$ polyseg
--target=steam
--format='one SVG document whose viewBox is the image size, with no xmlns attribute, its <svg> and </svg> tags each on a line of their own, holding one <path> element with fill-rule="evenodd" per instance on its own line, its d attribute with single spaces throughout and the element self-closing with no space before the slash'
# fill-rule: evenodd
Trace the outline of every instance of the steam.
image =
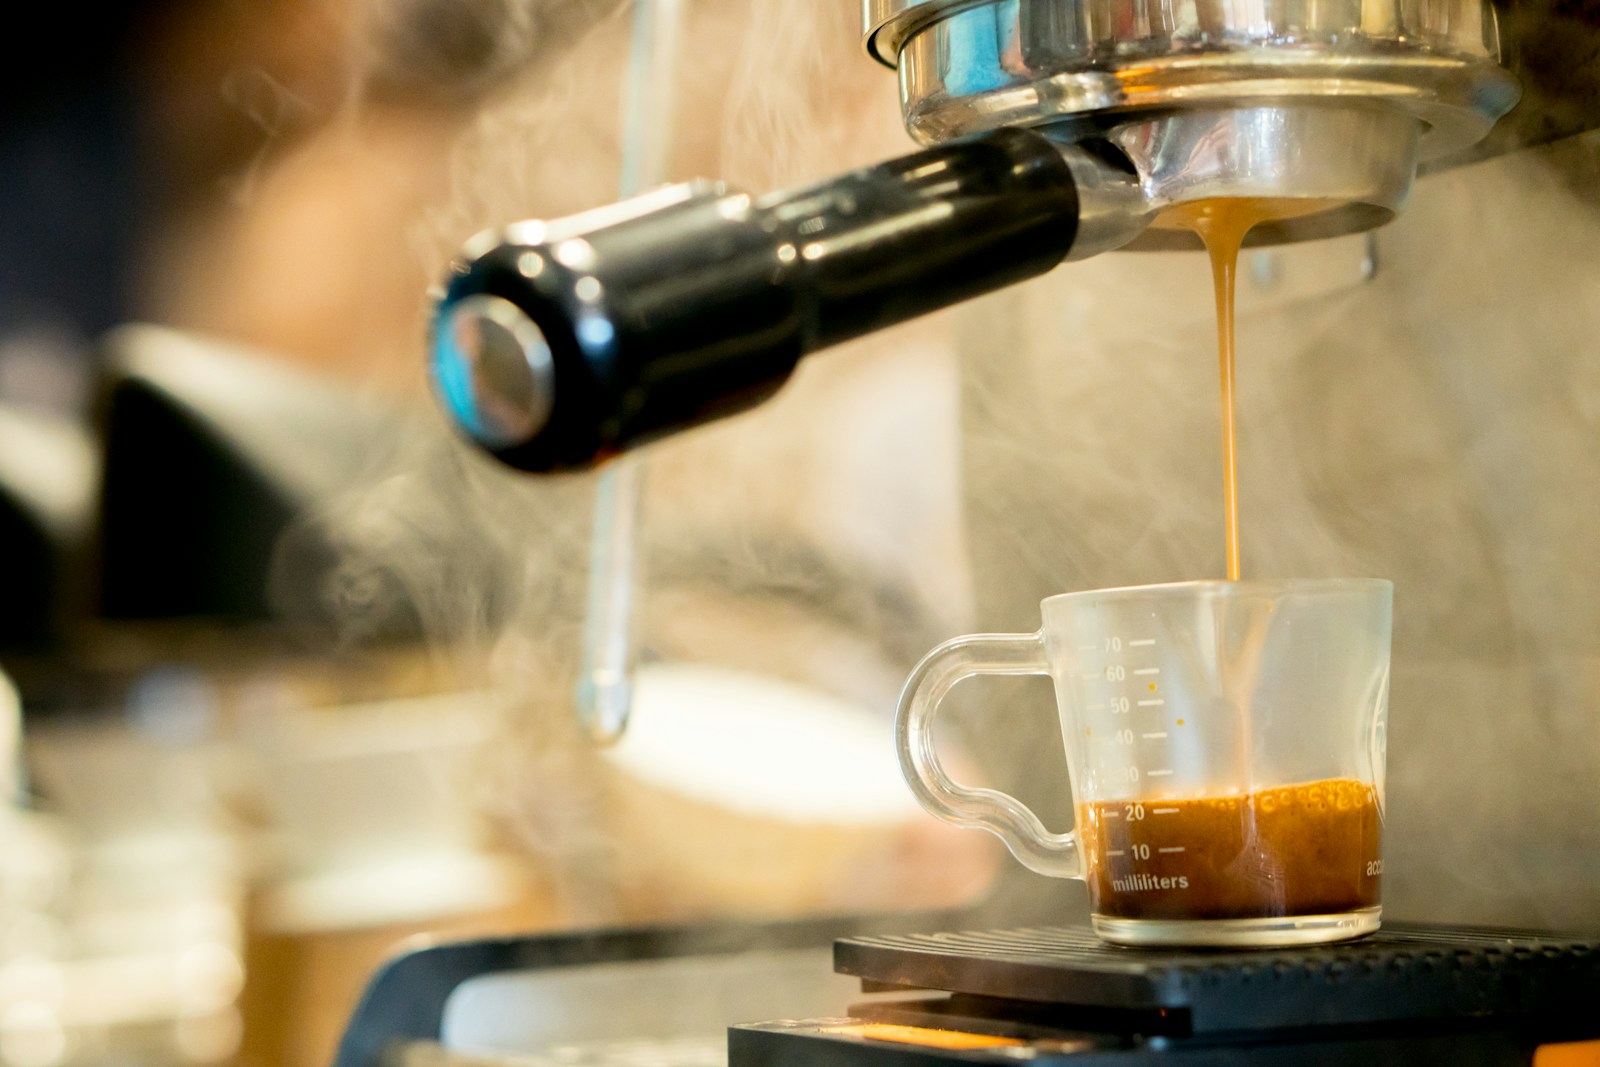
<svg viewBox="0 0 1600 1067">
<path fill-rule="evenodd" d="M 876 719 L 885 765 L 892 768 L 889 721 L 900 679 L 925 648 L 968 625 L 970 610 L 956 483 L 956 388 L 945 320 L 804 367 L 781 397 L 755 412 L 651 449 L 642 551 L 650 582 L 639 598 L 643 662 L 698 664 L 726 679 L 758 676 L 774 689 L 786 683 Z M 395 631 L 424 633 L 442 670 L 495 704 L 502 729 L 470 780 L 462 783 L 497 834 L 539 862 L 577 923 L 791 906 L 800 896 L 781 887 L 741 902 L 684 866 L 681 891 L 663 880 L 659 855 L 682 839 L 698 850 L 713 844 L 698 801 L 655 793 L 589 746 L 574 712 L 595 475 L 534 478 L 507 470 L 452 438 L 429 404 L 418 404 L 389 440 L 376 442 L 361 487 L 330 502 L 286 548 L 279 603 L 338 626 L 337 647 L 359 648 Z M 448 189 L 409 225 L 405 241 L 436 278 L 470 234 L 520 218 L 558 216 L 616 199 L 620 171 L 621 93 L 631 25 L 626 3 L 471 3 L 469 26 L 437 32 L 462 5 L 416 2 L 373 5 L 365 99 L 373 104 L 429 90 L 432 99 L 473 102 L 447 145 Z M 855 16 L 847 7 L 714 1 L 687 5 L 680 124 L 670 168 L 675 179 L 709 174 L 760 192 L 903 151 L 890 73 L 867 66 L 857 51 Z M 947 898 L 991 869 L 990 843 L 962 834 L 887 840 L 883 827 L 836 840 L 755 808 L 719 817 L 726 871 L 777 856 L 784 832 L 798 834 L 785 863 L 809 851 L 839 865 L 805 906 L 849 910 Z M 299 580 L 295 546 L 311 556 L 332 545 L 335 559 L 315 586 Z M 906 858 L 939 875 L 937 892 L 905 887 Z M 779 868 L 727 878 L 730 887 L 768 883 Z M 649 814 L 683 816 L 651 841 Z M 392 357 L 421 362 L 421 343 Z"/>
<path fill-rule="evenodd" d="M 1595 927 L 1599 921 L 1596 755 L 1600 750 L 1595 687 L 1600 628 L 1592 534 L 1600 517 L 1593 341 L 1600 277 L 1586 252 L 1597 231 L 1594 135 L 1421 181 L 1406 215 L 1376 236 L 1381 271 L 1370 283 L 1360 277 L 1360 237 L 1273 252 L 1281 281 L 1251 293 L 1247 253 L 1239 319 L 1241 513 L 1246 576 L 1376 576 L 1396 581 L 1394 662 L 1389 741 L 1386 913 L 1394 917 Z M 977 591 L 986 626 L 1005 630 L 1035 626 L 1037 597 L 1056 591 L 1221 574 L 1222 554 L 1215 359 L 1205 266 L 1199 257 L 1103 256 L 985 303 L 968 335 L 988 340 L 966 363 L 964 463 L 975 551 Z M 995 757 L 1046 774 L 1044 716 L 1034 737 L 1010 741 Z"/>
<path fill-rule="evenodd" d="M 1397 583 L 1385 897 L 1392 917 L 1600 926 L 1599 579 L 1600 401 L 1600 277 L 1593 137 L 1424 180 L 1405 216 L 1377 236 L 1381 271 L 1366 281 L 1362 236 L 1244 256 L 1239 323 L 1241 517 L 1245 576 L 1373 575 Z M 712 662 L 786 678 L 883 711 L 917 652 L 960 630 L 1034 630 L 1040 598 L 1061 591 L 1220 575 L 1222 559 L 1215 347 L 1208 270 L 1200 255 L 1109 255 L 819 360 L 764 409 L 652 449 L 645 549 L 653 584 L 643 595 L 645 657 Z M 504 703 L 505 742 L 473 784 L 507 833 L 562 874 L 568 894 L 598 922 L 627 907 L 612 876 L 623 859 L 608 823 L 617 780 L 579 736 L 572 711 L 592 477 L 526 479 L 465 451 L 437 426 L 395 444 L 389 470 L 340 530 L 404 592 L 445 657 Z M 391 3 L 374 85 L 409 75 L 462 80 L 476 107 L 450 151 L 450 191 L 411 230 L 412 246 L 437 271 L 471 232 L 520 217 L 560 215 L 614 199 L 626 8 L 612 3 L 480 3 L 464 37 L 439 38 L 428 29 L 451 3 Z M 860 58 L 851 4 L 704 0 L 691 6 L 676 176 L 717 175 L 758 192 L 899 152 L 891 77 Z M 1026 715 L 1009 700 L 967 710 L 966 734 L 994 777 L 1064 785 L 1053 714 Z"/>
</svg>

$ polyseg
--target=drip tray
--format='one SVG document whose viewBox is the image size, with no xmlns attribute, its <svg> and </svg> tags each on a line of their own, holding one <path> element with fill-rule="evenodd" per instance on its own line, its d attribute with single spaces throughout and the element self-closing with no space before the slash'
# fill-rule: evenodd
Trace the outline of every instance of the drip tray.
<svg viewBox="0 0 1600 1067">
<path fill-rule="evenodd" d="M 1247 950 L 1166 950 L 1121 948 L 1100 942 L 1087 928 L 1053 927 L 974 932 L 867 936 L 836 941 L 833 958 L 837 972 L 860 978 L 866 990 L 924 989 L 1061 1007 L 1106 1009 L 1183 1020 L 1183 1029 L 1194 1034 L 1404 1022 L 1589 1015 L 1600 1000 L 1600 940 L 1538 932 L 1395 923 L 1360 941 L 1310 948 Z"/>
</svg>

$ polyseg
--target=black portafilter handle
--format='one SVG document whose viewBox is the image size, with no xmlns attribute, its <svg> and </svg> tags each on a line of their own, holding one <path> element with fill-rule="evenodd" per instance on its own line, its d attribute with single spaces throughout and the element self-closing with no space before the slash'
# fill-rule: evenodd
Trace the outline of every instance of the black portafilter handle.
<svg viewBox="0 0 1600 1067">
<path fill-rule="evenodd" d="M 431 358 L 438 397 L 454 421 L 474 441 L 512 466 L 540 472 L 580 468 L 652 439 L 750 407 L 776 392 L 804 355 L 1046 272 L 1061 262 L 1127 243 L 1148 221 L 1135 176 L 1115 159 L 1020 128 L 1003 128 L 802 188 L 755 198 L 704 182 L 673 186 L 615 205 L 551 222 L 522 222 L 474 240 L 454 267 L 436 307 Z"/>
</svg>

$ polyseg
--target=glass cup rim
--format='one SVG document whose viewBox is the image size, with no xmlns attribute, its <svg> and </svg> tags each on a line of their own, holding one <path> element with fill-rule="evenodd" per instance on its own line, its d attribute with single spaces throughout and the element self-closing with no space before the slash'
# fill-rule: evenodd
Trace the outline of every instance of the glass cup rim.
<svg viewBox="0 0 1600 1067">
<path fill-rule="evenodd" d="M 1380 578 L 1300 578 L 1272 579 L 1198 579 L 1173 582 L 1073 591 L 1051 595 L 1041 602 L 1041 608 L 1091 597 L 1114 597 L 1125 600 L 1152 599 L 1166 600 L 1247 597 L 1280 597 L 1286 595 L 1352 594 L 1392 594 L 1393 581 Z"/>
</svg>

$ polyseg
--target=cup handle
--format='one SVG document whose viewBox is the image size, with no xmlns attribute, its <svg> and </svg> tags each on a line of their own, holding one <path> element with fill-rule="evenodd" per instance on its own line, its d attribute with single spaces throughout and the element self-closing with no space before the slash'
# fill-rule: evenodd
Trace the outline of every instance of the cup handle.
<svg viewBox="0 0 1600 1067">
<path fill-rule="evenodd" d="M 994 790 L 962 786 L 951 779 L 937 758 L 932 725 L 942 700 L 959 681 L 977 675 L 1046 675 L 1050 674 L 1042 632 L 1029 635 L 1014 634 L 968 635 L 949 640 L 930 651 L 912 671 L 900 696 L 896 726 L 896 744 L 903 773 L 921 805 L 937 818 L 957 826 L 984 829 L 1000 837 L 1017 860 L 1036 873 L 1063 878 L 1080 878 L 1082 874 L 1075 833 L 1050 834 L 1035 814 L 1013 796 Z"/>
</svg>

